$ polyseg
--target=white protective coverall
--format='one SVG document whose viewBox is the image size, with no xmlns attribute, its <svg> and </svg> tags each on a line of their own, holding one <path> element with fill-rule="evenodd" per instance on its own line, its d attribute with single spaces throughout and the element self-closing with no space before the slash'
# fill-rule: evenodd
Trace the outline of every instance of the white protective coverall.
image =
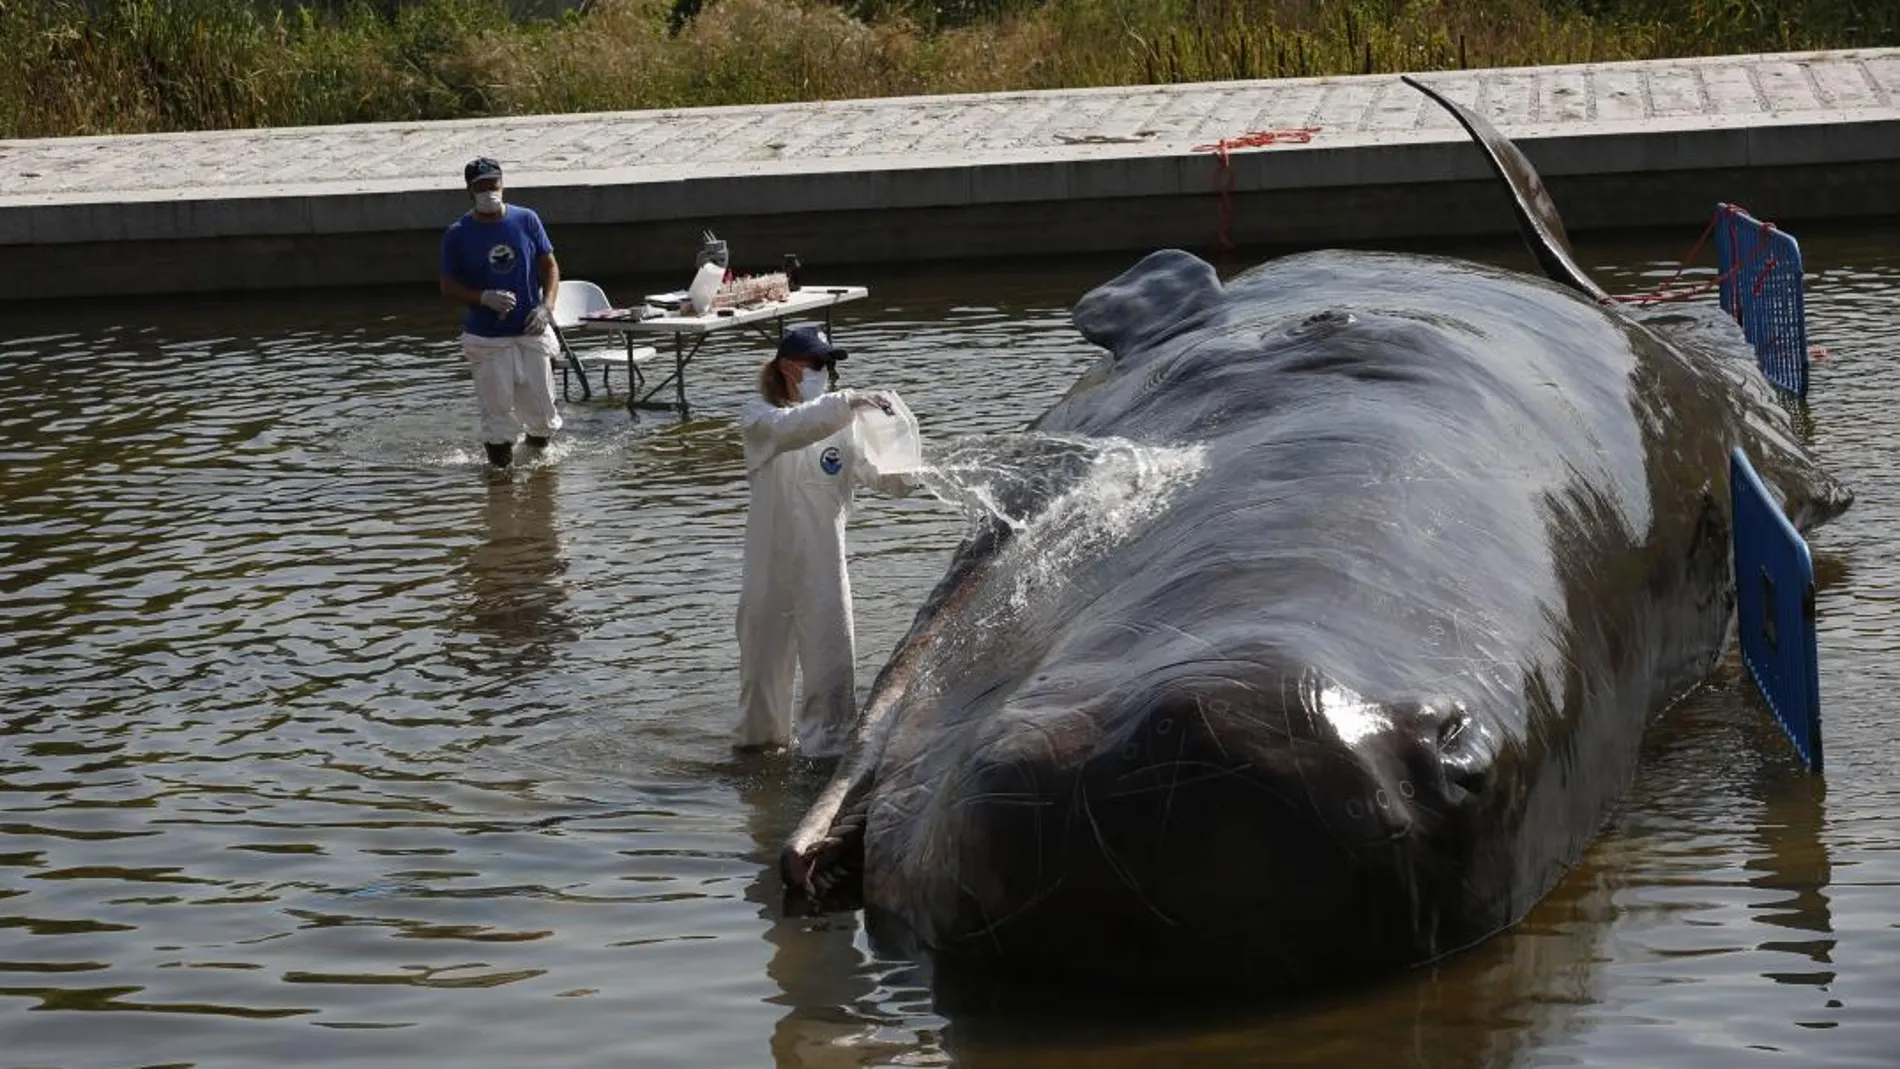
<svg viewBox="0 0 1900 1069">
<path fill-rule="evenodd" d="M 472 368 L 475 389 L 480 411 L 479 438 L 486 443 L 513 442 L 520 432 L 545 438 L 561 428 L 563 421 L 556 407 L 552 359 L 560 354 L 558 340 L 551 327 L 537 334 L 496 337 L 485 337 L 467 333 L 461 334 L 461 343 Z"/>
<path fill-rule="evenodd" d="M 846 559 L 845 522 L 857 485 L 899 497 L 909 493 L 912 479 L 901 474 L 880 477 L 861 459 L 852 407 L 853 391 L 838 391 L 792 407 L 778 407 L 757 396 L 746 405 L 740 419 L 750 491 L 742 588 L 737 617 L 741 680 L 740 711 L 735 730 L 736 746 L 783 744 L 796 738 L 799 750 L 809 757 L 841 754 L 855 720 L 855 635 Z M 802 671 L 803 693 L 794 722 L 791 709 L 795 666 Z"/>
</svg>

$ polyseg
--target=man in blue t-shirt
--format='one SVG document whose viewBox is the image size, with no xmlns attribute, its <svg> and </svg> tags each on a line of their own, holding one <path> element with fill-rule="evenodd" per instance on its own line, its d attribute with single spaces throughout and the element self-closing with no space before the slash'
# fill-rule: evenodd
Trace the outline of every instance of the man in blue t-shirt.
<svg viewBox="0 0 1900 1069">
<path fill-rule="evenodd" d="M 559 271 L 550 240 L 537 214 L 524 206 L 504 204 L 500 163 L 484 156 L 467 163 L 463 175 L 474 208 L 447 228 L 440 247 L 440 292 L 466 307 L 461 343 L 471 365 L 480 412 L 480 435 L 492 466 L 505 469 L 512 461 L 516 434 L 525 430 L 528 447 L 542 450 L 563 423 L 555 402 L 552 363 L 560 349 L 550 321 L 559 286 Z"/>
</svg>

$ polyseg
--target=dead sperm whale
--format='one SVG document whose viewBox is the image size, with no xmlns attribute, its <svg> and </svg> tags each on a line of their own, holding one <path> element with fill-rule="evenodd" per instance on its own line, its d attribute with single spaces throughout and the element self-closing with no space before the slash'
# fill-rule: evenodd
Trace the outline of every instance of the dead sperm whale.
<svg viewBox="0 0 1900 1069">
<path fill-rule="evenodd" d="M 1525 236 L 1550 280 L 1438 257 L 1331 251 L 1284 257 L 1221 283 L 1210 266 L 1183 251 L 1157 252 L 1078 302 L 1073 322 L 1108 355 L 1030 429 L 1061 441 L 1118 440 L 1193 457 L 1133 522 L 1052 568 L 1030 534 L 992 525 L 967 538 L 875 682 L 848 755 L 781 855 L 787 884 L 822 907 L 859 903 L 945 959 L 1090 984 L 1308 989 L 1432 960 L 1512 925 L 1574 864 L 1632 778 L 1645 723 L 1702 681 L 1723 650 L 1733 611 L 1726 460 L 1740 445 L 1804 531 L 1841 512 L 1852 499 L 1801 447 L 1734 327 L 1713 311 L 1638 315 L 1609 303 L 1576 265 L 1534 169 L 1482 120 L 1432 94 L 1465 125 L 1511 190 Z M 1086 457 L 1058 454 L 1041 494 L 1088 485 Z"/>
</svg>

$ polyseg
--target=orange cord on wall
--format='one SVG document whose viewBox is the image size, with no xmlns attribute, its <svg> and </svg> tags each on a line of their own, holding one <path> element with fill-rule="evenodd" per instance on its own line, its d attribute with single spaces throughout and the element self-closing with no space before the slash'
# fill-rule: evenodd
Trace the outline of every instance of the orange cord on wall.
<svg viewBox="0 0 1900 1069">
<path fill-rule="evenodd" d="M 1233 214 L 1233 174 L 1229 159 L 1230 152 L 1237 149 L 1261 147 L 1279 144 L 1307 144 L 1323 128 L 1316 126 L 1303 126 L 1294 128 L 1254 131 L 1250 131 L 1237 137 L 1225 138 L 1211 144 L 1195 146 L 1192 151 L 1216 153 L 1218 165 L 1215 180 L 1219 201 L 1218 247 L 1222 252 L 1231 251 L 1234 247 L 1231 237 Z"/>
</svg>

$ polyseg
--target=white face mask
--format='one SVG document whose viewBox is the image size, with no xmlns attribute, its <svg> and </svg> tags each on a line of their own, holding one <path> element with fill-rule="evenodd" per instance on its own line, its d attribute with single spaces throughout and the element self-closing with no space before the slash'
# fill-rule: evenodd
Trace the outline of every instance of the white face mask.
<svg viewBox="0 0 1900 1069">
<path fill-rule="evenodd" d="M 477 211 L 483 214 L 494 214 L 501 211 L 503 200 L 502 192 L 497 189 L 479 192 L 475 194 L 475 204 Z"/>
<path fill-rule="evenodd" d="M 806 368 L 799 381 L 800 400 L 809 401 L 821 396 L 827 391 L 829 384 L 829 375 L 825 370 L 818 368 Z"/>
</svg>

